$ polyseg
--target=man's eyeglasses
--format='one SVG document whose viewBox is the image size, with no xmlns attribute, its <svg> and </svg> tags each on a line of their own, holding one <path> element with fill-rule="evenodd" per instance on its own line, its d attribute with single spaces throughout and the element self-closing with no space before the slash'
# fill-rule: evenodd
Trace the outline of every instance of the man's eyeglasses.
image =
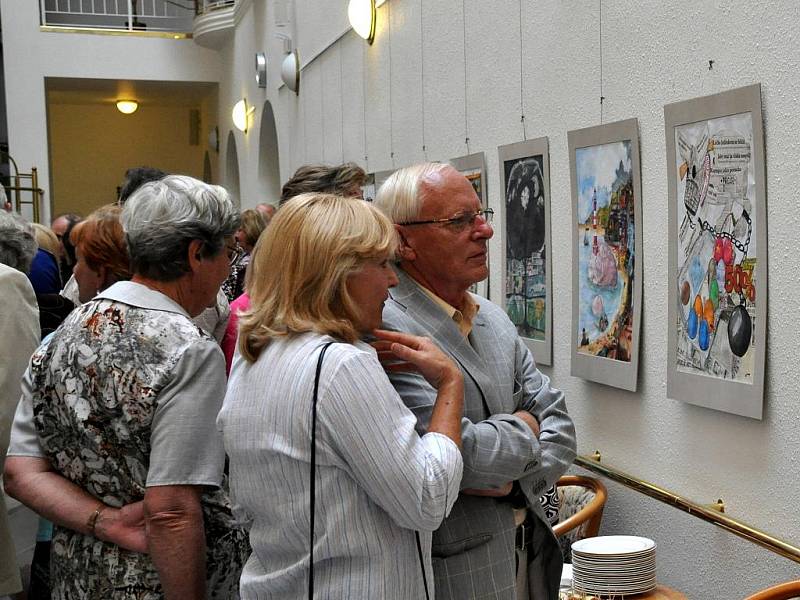
<svg viewBox="0 0 800 600">
<path fill-rule="evenodd" d="M 482 218 L 485 223 L 489 224 L 492 222 L 494 212 L 492 208 L 487 208 L 453 217 L 420 221 L 401 223 L 404 226 L 435 224 L 442 224 L 447 226 L 456 231 L 462 231 L 473 227 L 477 218 Z"/>
</svg>

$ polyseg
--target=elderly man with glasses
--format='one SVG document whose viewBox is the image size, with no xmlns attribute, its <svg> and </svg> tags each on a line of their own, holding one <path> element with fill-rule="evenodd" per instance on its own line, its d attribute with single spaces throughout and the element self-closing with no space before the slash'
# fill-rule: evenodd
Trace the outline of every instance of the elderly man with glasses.
<svg viewBox="0 0 800 600">
<path fill-rule="evenodd" d="M 567 470 L 575 455 L 575 431 L 561 391 L 550 387 L 549 378 L 540 372 L 512 322 L 501 308 L 467 290 L 471 285 L 488 277 L 487 242 L 492 236 L 492 209 L 484 209 L 468 180 L 449 165 L 426 163 L 398 170 L 382 185 L 375 202 L 394 222 L 400 241 L 397 256 L 399 285 L 392 289 L 384 310 L 384 327 L 430 337 L 456 360 L 465 375 L 465 398 L 462 425 L 464 472 L 459 497 L 449 516 L 434 534 L 432 551 L 437 600 L 495 599 L 500 600 L 534 599 L 555 600 L 558 594 L 562 561 L 559 546 L 538 498 Z M 390 378 L 406 404 L 416 413 L 419 430 L 425 431 L 436 395 L 422 377 L 397 365 L 390 367 Z"/>
</svg>

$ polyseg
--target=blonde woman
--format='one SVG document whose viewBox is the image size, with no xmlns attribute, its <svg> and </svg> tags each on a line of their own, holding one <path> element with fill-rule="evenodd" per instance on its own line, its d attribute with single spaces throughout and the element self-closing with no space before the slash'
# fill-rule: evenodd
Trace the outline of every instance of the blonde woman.
<svg viewBox="0 0 800 600">
<path fill-rule="evenodd" d="M 251 311 L 242 314 L 239 347 L 242 358 L 234 363 L 223 408 L 218 418 L 230 464 L 232 494 L 252 520 L 250 539 L 253 552 L 243 571 L 240 590 L 243 598 L 297 599 L 310 595 L 312 586 L 322 598 L 373 598 L 405 600 L 433 597 L 429 533 L 437 528 L 457 497 L 463 464 L 459 450 L 464 381 L 457 366 L 428 340 L 396 332 L 374 331 L 381 324 L 383 304 L 397 279 L 390 264 L 397 243 L 391 223 L 368 203 L 324 194 L 302 194 L 281 207 L 256 248 L 251 266 L 258 275 L 250 280 Z M 439 391 L 429 431 L 421 439 L 415 430 L 415 418 L 392 388 L 374 348 L 360 339 L 371 332 L 380 340 L 374 344 L 384 358 L 397 358 L 388 369 L 418 369 Z"/>
<path fill-rule="evenodd" d="M 61 288 L 61 282 L 57 256 L 58 256 L 58 240 L 54 233 L 43 225 L 36 223 L 31 223 L 31 227 L 38 245 L 38 249 L 33 259 L 28 275 L 36 294 L 54 294 L 59 292 Z"/>
</svg>

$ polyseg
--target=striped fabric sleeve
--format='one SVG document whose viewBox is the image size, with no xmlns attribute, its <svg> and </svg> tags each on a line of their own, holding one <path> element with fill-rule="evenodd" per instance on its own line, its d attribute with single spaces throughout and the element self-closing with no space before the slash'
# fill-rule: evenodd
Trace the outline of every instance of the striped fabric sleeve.
<svg viewBox="0 0 800 600">
<path fill-rule="evenodd" d="M 427 434 L 423 440 L 415 431 L 416 418 L 404 404 L 390 383 L 374 353 L 358 352 L 346 358 L 330 376 L 327 388 L 320 393 L 319 420 L 322 435 L 342 460 L 342 465 L 377 504 L 401 527 L 432 531 L 438 527 L 456 499 L 463 467 L 461 455 L 456 445 L 442 434 Z"/>
</svg>

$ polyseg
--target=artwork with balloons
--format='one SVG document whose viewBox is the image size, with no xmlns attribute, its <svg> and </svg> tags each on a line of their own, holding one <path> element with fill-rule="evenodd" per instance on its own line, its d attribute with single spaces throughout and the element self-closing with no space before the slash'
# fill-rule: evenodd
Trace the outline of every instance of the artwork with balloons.
<svg viewBox="0 0 800 600">
<path fill-rule="evenodd" d="M 761 132 L 759 85 L 711 97 L 667 106 L 668 165 L 670 173 L 670 240 L 671 244 L 670 355 L 668 395 L 714 408 L 760 418 L 764 359 L 765 253 L 763 175 L 763 136 Z"/>
<path fill-rule="evenodd" d="M 638 128 L 636 119 L 569 133 L 573 197 L 573 346 L 572 374 L 634 392 L 636 388 L 641 306 L 641 199 L 639 179 Z"/>
</svg>

